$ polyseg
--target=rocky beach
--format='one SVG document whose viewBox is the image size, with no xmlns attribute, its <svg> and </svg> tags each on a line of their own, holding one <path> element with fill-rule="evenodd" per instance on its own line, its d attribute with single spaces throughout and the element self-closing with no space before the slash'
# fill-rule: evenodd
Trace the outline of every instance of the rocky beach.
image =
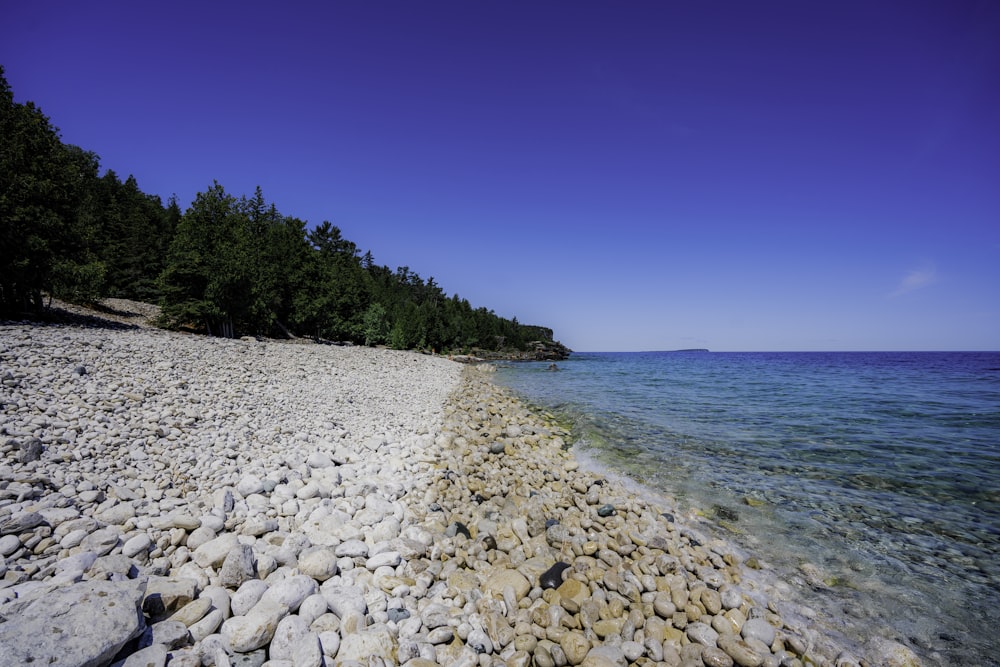
<svg viewBox="0 0 1000 667">
<path fill-rule="evenodd" d="M 889 641 L 861 650 L 827 630 L 809 609 L 782 598 L 780 583 L 747 565 L 754 560 L 660 499 L 577 464 L 564 428 L 491 382 L 490 366 L 464 366 L 440 357 L 378 349 L 250 339 L 215 339 L 102 320 L 79 324 L 0 323 L 0 665 L 250 666 L 371 665 L 525 667 L 656 665 L 726 667 L 919 665 L 907 648 Z"/>
</svg>

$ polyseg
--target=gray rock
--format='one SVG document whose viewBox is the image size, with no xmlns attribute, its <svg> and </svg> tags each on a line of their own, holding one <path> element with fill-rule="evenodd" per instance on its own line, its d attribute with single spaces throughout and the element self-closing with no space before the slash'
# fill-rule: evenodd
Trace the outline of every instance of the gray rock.
<svg viewBox="0 0 1000 667">
<path fill-rule="evenodd" d="M 223 563 L 230 551 L 236 548 L 238 544 L 238 536 L 232 533 L 224 533 L 224 534 L 201 545 L 194 551 L 193 556 L 194 561 L 202 568 L 217 567 Z"/>
<path fill-rule="evenodd" d="M 36 512 L 20 512 L 12 516 L 8 519 L 0 523 L 0 535 L 18 534 L 32 529 L 44 523 L 44 517 L 40 514 Z"/>
<path fill-rule="evenodd" d="M 100 513 L 97 517 L 99 520 L 111 525 L 123 525 L 127 520 L 136 516 L 135 508 L 132 502 L 119 502 L 119 503 Z"/>
<path fill-rule="evenodd" d="M 132 558 L 145 553 L 152 547 L 152 541 L 148 535 L 144 533 L 140 533 L 126 541 L 122 548 L 122 554 L 127 557 Z"/>
<path fill-rule="evenodd" d="M 91 551 L 101 556 L 108 554 L 120 543 L 120 535 L 117 529 L 111 527 L 107 527 L 89 534 L 81 543 L 81 548 L 86 551 Z"/>
<path fill-rule="evenodd" d="M 146 583 L 143 579 L 120 582 L 91 580 L 56 589 L 43 588 L 28 596 L 0 607 L 0 613 L 7 621 L 0 624 L 0 644 L 3 648 L 0 665 L 24 665 L 32 663 L 49 666 L 97 667 L 108 664 L 125 644 L 142 633 L 145 626 L 141 608 Z"/>
<path fill-rule="evenodd" d="M 12 535 L 6 535 L 0 539 L 0 556 L 6 557 L 9 556 L 22 547 L 21 543 L 19 538 L 15 535 L 11 534 Z"/>
<path fill-rule="evenodd" d="M 239 544 L 225 557 L 219 575 L 219 582 L 222 586 L 235 589 L 247 581 L 257 577 L 256 559 L 252 548 L 245 544 Z"/>
<path fill-rule="evenodd" d="M 178 649 L 191 643 L 191 638 L 187 626 L 178 621 L 170 620 L 166 620 L 152 625 L 150 627 L 152 643 L 165 645 L 169 649 Z"/>
<path fill-rule="evenodd" d="M 18 455 L 18 460 L 21 464 L 40 460 L 43 449 L 41 440 L 37 438 L 33 438 L 21 444 Z"/>
<path fill-rule="evenodd" d="M 121 667 L 163 667 L 166 663 L 168 651 L 167 647 L 161 644 L 152 644 L 130 655 L 121 665 Z"/>
<path fill-rule="evenodd" d="M 153 618 L 176 611 L 193 600 L 196 594 L 197 581 L 187 578 L 173 578 L 150 576 L 147 581 L 145 596 L 142 605 L 143 610 Z"/>
</svg>

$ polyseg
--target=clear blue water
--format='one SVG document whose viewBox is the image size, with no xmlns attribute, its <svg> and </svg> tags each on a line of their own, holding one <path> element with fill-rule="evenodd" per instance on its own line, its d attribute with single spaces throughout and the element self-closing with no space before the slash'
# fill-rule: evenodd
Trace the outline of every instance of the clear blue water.
<svg viewBox="0 0 1000 667">
<path fill-rule="evenodd" d="M 600 465 L 674 497 L 680 506 L 714 519 L 719 532 L 771 565 L 792 587 L 800 602 L 829 616 L 845 635 L 863 644 L 875 633 L 907 644 L 930 665 L 1000 665 L 1000 485 L 1000 353 L 668 353 L 577 353 L 551 373 L 547 363 L 501 364 L 496 379 L 530 402 L 558 412 L 572 421 L 579 446 Z M 818 567 L 826 586 L 809 585 L 799 568 L 806 562 Z"/>
</svg>

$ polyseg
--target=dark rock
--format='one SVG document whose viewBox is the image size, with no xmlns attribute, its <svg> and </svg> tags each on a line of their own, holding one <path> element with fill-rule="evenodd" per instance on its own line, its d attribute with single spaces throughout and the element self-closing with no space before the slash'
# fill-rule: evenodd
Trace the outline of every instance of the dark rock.
<svg viewBox="0 0 1000 667">
<path fill-rule="evenodd" d="M 453 522 L 446 530 L 445 534 L 449 537 L 454 537 L 459 534 L 463 534 L 467 538 L 471 539 L 471 534 L 468 528 L 462 522 Z"/>
<path fill-rule="evenodd" d="M 428 510 L 434 512 L 438 512 L 443 511 L 443 509 L 441 505 L 436 502 L 431 502 L 428 507 Z"/>
<path fill-rule="evenodd" d="M 598 516 L 603 517 L 608 517 L 614 515 L 616 511 L 614 506 L 610 504 L 606 504 L 601 506 L 597 511 Z"/>
<path fill-rule="evenodd" d="M 552 526 L 560 524 L 558 520 L 553 518 L 551 518 L 545 521 L 545 527 L 546 529 Z"/>
<path fill-rule="evenodd" d="M 41 440 L 37 438 L 32 438 L 21 445 L 18 457 L 19 463 L 25 463 L 40 460 L 43 449 Z"/>
<path fill-rule="evenodd" d="M 542 589 L 554 589 L 559 587 L 563 582 L 563 571 L 571 567 L 570 564 L 561 561 L 556 563 L 539 577 L 539 584 Z"/>
<path fill-rule="evenodd" d="M 87 370 L 85 366 L 81 365 L 78 365 L 74 370 L 73 372 L 77 375 L 79 376 L 83 376 L 87 374 Z"/>
<path fill-rule="evenodd" d="M 495 539 L 492 535 L 488 535 L 483 538 L 482 542 L 484 549 L 488 550 L 493 550 L 497 548 L 497 544 Z"/>
</svg>

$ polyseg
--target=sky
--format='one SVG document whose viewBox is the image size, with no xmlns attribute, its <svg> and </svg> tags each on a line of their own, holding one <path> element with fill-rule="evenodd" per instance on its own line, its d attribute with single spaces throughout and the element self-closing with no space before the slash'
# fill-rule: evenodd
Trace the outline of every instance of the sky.
<svg viewBox="0 0 1000 667">
<path fill-rule="evenodd" d="M 280 212 L 317 224 L 328 219 L 379 264 L 409 269 L 502 316 L 554 328 L 555 337 L 575 350 L 1000 350 L 1000 2 L 989 0 L 521 1 L 221 2 L 0 2 L 0 62 L 17 101 L 35 101 L 68 142 L 97 153 L 103 169 L 134 176 L 143 191 L 187 205 L 216 180 L 237 197 L 259 187 Z"/>
</svg>

